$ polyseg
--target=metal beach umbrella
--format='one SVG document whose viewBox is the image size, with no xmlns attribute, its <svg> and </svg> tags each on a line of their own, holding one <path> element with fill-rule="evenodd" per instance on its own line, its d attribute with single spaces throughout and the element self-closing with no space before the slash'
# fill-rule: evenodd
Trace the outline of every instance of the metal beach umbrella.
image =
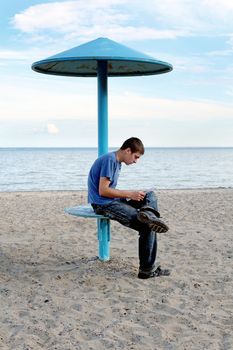
<svg viewBox="0 0 233 350">
<path fill-rule="evenodd" d="M 32 69 L 37 72 L 47 74 L 66 76 L 83 77 L 97 77 L 98 83 L 98 156 L 108 152 L 108 77 L 152 75 L 169 72 L 173 69 L 171 64 L 153 58 L 145 54 L 132 49 L 124 45 L 118 43 L 107 38 L 99 38 L 94 40 L 32 64 Z M 100 218 L 98 228 L 98 236 L 102 245 L 100 248 L 104 251 L 99 254 L 101 260 L 108 260 L 109 254 L 109 247 L 108 243 L 110 234 L 109 221 L 105 222 Z"/>
</svg>

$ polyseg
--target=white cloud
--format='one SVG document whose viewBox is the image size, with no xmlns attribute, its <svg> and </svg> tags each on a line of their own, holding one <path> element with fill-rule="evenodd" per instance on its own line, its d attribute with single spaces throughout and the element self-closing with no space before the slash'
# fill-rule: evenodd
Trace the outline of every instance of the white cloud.
<svg viewBox="0 0 233 350">
<path fill-rule="evenodd" d="M 133 94 L 128 94 L 125 96 L 116 95 L 109 98 L 110 104 L 109 102 L 110 116 L 113 118 L 126 118 L 139 119 L 143 118 L 148 119 L 155 119 L 178 120 L 215 120 L 223 118 L 233 118 L 233 104 L 226 104 L 209 100 L 177 100 L 167 99 L 151 98 Z"/>
<path fill-rule="evenodd" d="M 38 57 L 47 56 L 51 55 L 52 53 L 51 51 L 42 49 L 33 48 L 20 50 L 16 50 L 2 49 L 0 47 L 0 61 L 8 60 L 23 61 L 27 61 L 31 62 L 34 60 L 38 59 Z"/>
<path fill-rule="evenodd" d="M 91 118 L 96 116 L 96 102 L 97 98 L 95 92 L 91 92 L 93 83 L 89 88 L 88 93 L 84 94 L 81 93 L 83 87 L 82 82 L 74 84 L 76 89 L 79 89 L 76 93 L 72 91 L 72 80 L 71 83 L 62 81 L 62 86 L 58 80 L 57 85 L 53 86 L 52 82 L 47 82 L 45 77 L 45 79 L 41 81 L 39 79 L 35 81 L 35 85 L 31 80 L 25 80 L 22 82 L 12 79 L 12 83 L 3 82 L 0 86 L 0 108 L 1 112 L 0 116 L 0 120 L 31 120 L 31 119 L 43 121 L 54 119 L 79 118 Z"/>
<path fill-rule="evenodd" d="M 27 53 L 28 55 L 29 50 L 24 51 L 10 50 L 4 49 L 0 49 L 0 59 L 15 60 L 23 60 L 27 58 Z"/>
<path fill-rule="evenodd" d="M 49 123 L 48 125 L 47 123 L 47 132 L 50 134 L 58 134 L 59 132 L 59 130 L 55 124 L 53 124 Z"/>
<path fill-rule="evenodd" d="M 73 1 L 66 1 L 43 3 L 32 6 L 17 14 L 13 17 L 12 22 L 14 27 L 27 35 L 34 41 L 48 43 L 59 42 L 61 46 L 62 39 L 71 43 L 84 42 L 102 36 L 108 36 L 115 40 L 128 41 L 134 40 L 157 39 L 174 39 L 178 37 L 187 37 L 195 35 L 227 35 L 230 37 L 233 30 L 233 3 L 228 0 L 165 0 L 161 1 L 155 0 L 148 0 L 142 3 L 141 0 L 129 1 L 131 0 L 89 0 L 85 1 L 79 0 Z"/>
<path fill-rule="evenodd" d="M 225 35 L 233 30 L 233 24 L 232 20 L 233 14 L 233 3 L 228 0 L 165 0 L 161 1 L 151 0 L 143 3 L 145 10 L 153 16 L 157 22 L 173 29 L 183 29 L 188 34 L 192 35 L 198 33 L 202 35 L 216 34 L 221 35 L 224 33 L 219 31 L 224 29 Z M 135 0 L 139 9 L 141 5 L 139 0 Z"/>
<path fill-rule="evenodd" d="M 232 23 L 233 7 L 233 2 L 228 0 L 198 0 L 202 2 L 204 7 L 207 9 L 208 9 L 209 13 L 216 18 L 217 18 L 223 22 L 227 23 L 225 22 L 231 21 Z"/>
<path fill-rule="evenodd" d="M 86 86 L 81 82 L 77 82 L 73 85 L 68 81 L 62 81 L 62 85 L 58 81 L 58 87 L 52 89 L 48 82 L 43 82 L 37 81 L 35 86 L 28 82 L 28 85 L 20 85 L 20 82 L 9 85 L 5 83 L 0 86 L 0 108 L 1 112 L 0 121 L 13 120 L 33 120 L 52 124 L 48 120 L 82 119 L 80 120 L 97 120 L 97 108 L 96 83 L 89 81 Z M 182 99 L 178 100 L 147 97 L 134 93 L 126 93 L 122 92 L 111 92 L 109 95 L 109 120 L 112 119 L 124 118 L 133 120 L 145 118 L 150 119 L 156 119 L 163 118 L 167 120 L 215 120 L 223 118 L 233 118 L 233 104 L 228 103 L 224 103 L 208 100 L 198 100 Z M 56 128 L 50 127 L 50 131 L 56 131 Z"/>
<path fill-rule="evenodd" d="M 49 3 L 40 4 L 32 6 L 20 13 L 15 15 L 13 19 L 13 23 L 15 27 L 26 33 L 30 33 L 42 30 L 51 29 L 60 33 L 77 32 L 79 28 L 82 31 L 84 27 L 88 28 L 94 25 L 100 25 L 107 21 L 111 25 L 124 22 L 129 17 L 120 13 L 120 11 L 113 7 L 122 3 L 123 2 L 118 0 L 100 1 L 92 1 L 68 1 Z"/>
<path fill-rule="evenodd" d="M 103 0 L 95 1 L 90 0 L 85 2 L 81 1 L 72 1 L 48 3 L 40 4 L 30 7 L 14 16 L 12 22 L 15 28 L 34 37 L 38 40 L 45 40 L 49 30 L 50 38 L 54 35 L 54 41 L 57 34 L 60 42 L 62 34 L 66 40 L 83 41 L 101 36 L 108 36 L 116 40 L 128 41 L 133 40 L 175 38 L 184 34 L 181 30 L 165 29 L 160 29 L 152 26 L 148 27 L 144 25 L 134 24 L 134 14 L 126 8 L 130 1 L 115 0 L 107 1 Z M 135 16 L 137 19 L 138 13 Z"/>
</svg>

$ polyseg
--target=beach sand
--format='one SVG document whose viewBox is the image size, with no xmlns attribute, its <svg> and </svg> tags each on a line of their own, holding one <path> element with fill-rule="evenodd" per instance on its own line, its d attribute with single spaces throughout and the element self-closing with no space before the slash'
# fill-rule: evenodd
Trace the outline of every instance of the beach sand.
<svg viewBox="0 0 233 350">
<path fill-rule="evenodd" d="M 161 190 L 157 192 L 161 214 L 171 229 L 158 237 L 158 260 L 162 267 L 171 269 L 171 276 L 141 280 L 137 278 L 138 266 L 137 247 L 138 243 L 137 232 L 126 228 L 115 222 L 111 222 L 111 261 L 103 263 L 97 259 L 98 249 L 96 234 L 96 221 L 92 219 L 77 218 L 64 213 L 64 208 L 85 202 L 86 193 L 72 191 L 0 193 L 0 304 L 1 310 L 0 349 L 25 350 L 71 350 L 138 349 L 142 350 L 171 349 L 187 350 L 196 349 L 227 350 L 233 349 L 233 215 L 233 189 L 197 189 L 193 190 Z"/>
</svg>

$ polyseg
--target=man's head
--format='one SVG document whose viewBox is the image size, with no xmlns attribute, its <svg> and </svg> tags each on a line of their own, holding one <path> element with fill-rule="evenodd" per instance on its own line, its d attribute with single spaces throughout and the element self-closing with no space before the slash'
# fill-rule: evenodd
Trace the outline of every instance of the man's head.
<svg viewBox="0 0 233 350">
<path fill-rule="evenodd" d="M 124 142 L 120 149 L 121 153 L 121 161 L 122 161 L 127 165 L 129 165 L 137 162 L 141 155 L 143 155 L 145 151 L 144 146 L 141 140 L 135 137 L 131 137 Z"/>
</svg>

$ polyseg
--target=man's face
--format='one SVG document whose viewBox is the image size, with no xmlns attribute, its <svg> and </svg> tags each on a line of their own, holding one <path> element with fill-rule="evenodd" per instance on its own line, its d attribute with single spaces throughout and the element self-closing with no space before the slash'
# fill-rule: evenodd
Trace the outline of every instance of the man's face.
<svg viewBox="0 0 233 350">
<path fill-rule="evenodd" d="M 123 162 L 127 165 L 130 165 L 136 163 L 141 156 L 141 153 L 137 152 L 133 153 L 130 148 L 127 148 L 125 151 L 124 158 Z"/>
</svg>

